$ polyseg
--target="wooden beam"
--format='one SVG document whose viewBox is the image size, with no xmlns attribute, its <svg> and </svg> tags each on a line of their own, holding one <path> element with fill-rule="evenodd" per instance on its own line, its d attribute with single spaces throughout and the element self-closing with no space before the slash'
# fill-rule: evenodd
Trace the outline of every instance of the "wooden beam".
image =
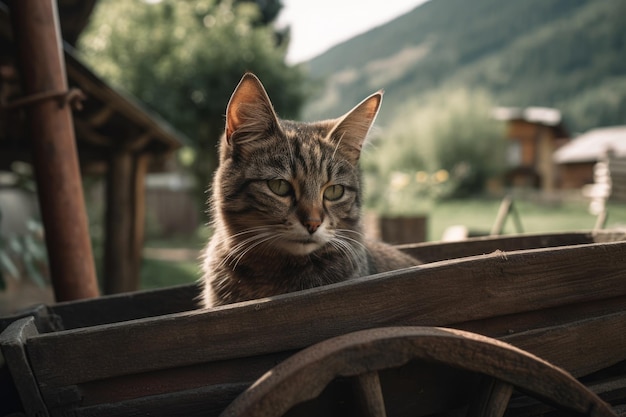
<svg viewBox="0 0 626 417">
<path fill-rule="evenodd" d="M 108 147 L 112 146 L 113 142 L 111 138 L 96 132 L 89 124 L 79 119 L 76 119 L 75 122 L 76 131 L 81 138 L 85 141 L 98 146 Z"/>
<path fill-rule="evenodd" d="M 66 59 L 70 64 L 68 67 L 68 74 L 84 91 L 87 95 L 112 107 L 114 111 L 119 113 L 133 123 L 154 133 L 152 138 L 162 143 L 168 148 L 173 150 L 178 149 L 181 145 L 179 139 L 180 133 L 176 131 L 159 117 L 157 114 L 151 113 L 132 97 L 119 93 L 96 76 L 78 60 L 71 48 L 66 47 L 65 54 Z"/>
<path fill-rule="evenodd" d="M 98 290 L 78 162 L 71 112 L 69 105 L 61 100 L 68 89 L 64 63 L 62 56 L 56 0 L 22 0 L 10 3 L 11 19 L 16 43 L 17 59 L 20 64 L 22 87 L 30 137 L 41 212 L 45 230 L 51 276 L 56 299 L 60 301 L 94 297 L 98 295 Z"/>
<path fill-rule="evenodd" d="M 137 152 L 142 150 L 146 146 L 147 146 L 153 137 L 153 134 L 150 132 L 145 132 L 136 136 L 125 146 L 130 151 Z"/>
<path fill-rule="evenodd" d="M 107 294 L 111 294 L 139 290 L 141 256 L 144 236 L 145 206 L 145 177 L 149 164 L 149 156 L 144 154 L 134 154 L 124 149 L 112 153 L 107 174 L 106 224 L 104 275 L 104 289 Z"/>
<path fill-rule="evenodd" d="M 138 154 L 135 158 L 133 183 L 134 183 L 132 220 L 133 224 L 131 240 L 132 244 L 132 258 L 131 262 L 132 274 L 132 279 L 130 282 L 129 291 L 135 291 L 140 289 L 140 279 L 141 265 L 144 241 L 146 202 L 145 196 L 146 194 L 146 176 L 149 167 L 150 157 L 148 154 Z"/>
<path fill-rule="evenodd" d="M 455 327 L 457 323 L 482 320 L 484 325 L 472 330 L 493 337 L 498 335 L 488 328 L 490 318 L 526 314 L 558 307 L 573 306 L 567 315 L 569 321 L 582 304 L 595 302 L 609 305 L 610 299 L 620 297 L 615 313 L 601 312 L 601 318 L 584 321 L 582 334 L 568 329 L 552 333 L 549 345 L 545 338 L 527 337 L 515 332 L 520 322 L 511 323 L 506 341 L 563 367 L 576 376 L 582 376 L 624 360 L 626 348 L 626 321 L 624 276 L 626 267 L 622 261 L 626 243 L 607 243 L 493 254 L 431 264 L 357 279 L 291 294 L 165 317 L 145 319 L 126 324 L 91 328 L 62 334 L 57 337 L 45 335 L 29 341 L 29 352 L 39 383 L 49 388 L 137 373 L 155 371 L 161 368 L 189 367 L 208 362 L 218 362 L 302 348 L 325 339 L 353 331 L 382 326 L 417 325 Z M 547 319 L 543 317 L 537 324 L 522 323 L 518 329 L 548 327 Z M 95 346 L 108 354 L 85 356 L 80 354 Z M 455 291 L 441 291 L 450 287 Z M 576 349 L 564 349 L 575 345 Z"/>
<path fill-rule="evenodd" d="M 128 214 L 132 211 L 132 202 L 131 198 L 132 188 L 130 180 L 132 176 L 132 154 L 125 152 L 116 152 L 111 155 L 107 174 L 106 195 L 105 243 L 104 264 L 104 290 L 106 294 L 125 292 L 125 282 L 129 279 L 130 273 L 128 260 L 130 259 L 129 231 L 131 227 L 131 218 Z"/>
<path fill-rule="evenodd" d="M 100 127 L 106 124 L 111 117 L 115 114 L 115 110 L 111 107 L 107 105 L 103 105 L 99 110 L 88 117 L 87 120 L 90 125 L 94 127 Z"/>
</svg>

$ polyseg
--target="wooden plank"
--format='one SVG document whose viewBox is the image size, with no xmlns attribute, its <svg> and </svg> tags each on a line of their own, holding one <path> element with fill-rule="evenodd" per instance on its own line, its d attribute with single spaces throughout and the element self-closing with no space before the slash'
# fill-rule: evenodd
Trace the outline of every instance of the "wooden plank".
<svg viewBox="0 0 626 417">
<path fill-rule="evenodd" d="M 54 314 L 60 317 L 65 329 L 70 329 L 125 321 L 186 311 L 198 308 L 194 299 L 199 296 L 198 287 L 194 284 L 156 290 L 116 294 L 93 299 L 59 303 L 50 307 Z M 624 237 L 622 233 L 601 231 L 596 234 L 585 232 L 527 235 L 515 235 L 511 236 L 474 238 L 463 242 L 433 242 L 422 244 L 402 245 L 398 247 L 418 257 L 422 256 L 432 262 L 445 260 L 452 256 L 457 258 L 494 252 L 496 250 L 503 250 L 507 251 L 588 243 L 618 241 Z"/>
<path fill-rule="evenodd" d="M 94 299 L 55 304 L 48 308 L 60 319 L 65 330 L 107 324 L 182 312 L 196 309 L 199 304 L 195 301 L 200 294 L 199 286 L 193 285 L 185 285 L 153 290 L 126 293 L 104 296 Z"/>
<path fill-rule="evenodd" d="M 582 376 L 605 368 L 626 359 L 626 344 L 624 340 L 626 312 L 622 311 L 615 314 L 517 334 L 502 338 L 507 342 L 552 362 L 559 361 L 561 366 L 575 376 Z M 154 409 L 145 409 L 144 413 L 151 413 L 159 407 L 154 395 L 178 391 L 199 389 L 203 386 L 214 386 L 238 384 L 249 384 L 276 364 L 290 356 L 294 352 L 286 352 L 279 354 L 265 355 L 199 365 L 183 369 L 166 369 L 161 372 L 127 376 L 122 378 L 94 383 L 81 384 L 82 405 L 93 405 L 103 403 L 112 403 L 150 396 L 154 399 Z M 399 387 L 396 383 L 394 391 L 404 390 L 402 382 Z M 394 397 L 389 400 L 391 407 L 399 399 Z M 597 343 L 596 336 L 602 338 L 603 343 Z M 434 383 L 431 374 L 428 384 Z M 385 381 L 389 384 L 389 374 Z M 400 392 L 393 392 L 396 397 Z M 415 376 L 415 368 L 411 375 Z M 423 365 L 418 371 L 423 371 Z"/>
<path fill-rule="evenodd" d="M 40 333 L 44 333 L 62 330 L 63 328 L 58 316 L 51 312 L 50 308 L 42 304 L 40 304 L 8 316 L 0 317 L 0 333 L 14 322 L 20 319 L 33 316 L 34 320 L 34 323 L 37 329 Z"/>
<path fill-rule="evenodd" d="M 600 398 L 611 406 L 616 414 L 621 416 L 620 409 L 626 410 L 623 405 L 626 398 L 626 376 L 620 376 L 584 384 Z M 510 406 L 506 413 L 507 417 L 522 417 L 546 415 L 555 409 L 534 399 L 523 396 L 516 398 L 511 401 Z"/>
<path fill-rule="evenodd" d="M 456 328 L 480 333 L 486 332 L 493 337 L 503 337 L 539 328 L 555 327 L 569 323 L 596 317 L 600 317 L 623 311 L 626 307 L 626 295 L 612 298 L 606 298 L 593 301 L 570 304 L 565 304 L 549 308 L 491 317 L 460 323 L 455 323 Z"/>
<path fill-rule="evenodd" d="M 77 387 L 81 394 L 81 405 L 85 406 L 129 400 L 146 396 L 165 395 L 172 392 L 195 390 L 207 386 L 219 386 L 237 384 L 245 384 L 249 385 L 270 369 L 297 351 L 284 352 L 205 363 L 186 367 L 170 368 L 165 367 L 157 371 L 128 375 L 107 379 L 79 384 Z M 55 397 L 45 398 L 50 406 L 60 406 L 67 405 L 68 401 L 58 401 Z"/>
<path fill-rule="evenodd" d="M 462 241 L 425 243 L 399 245 L 398 248 L 425 262 L 434 262 L 463 257 L 487 254 L 498 250 L 507 251 L 531 249 L 564 246 L 595 243 L 594 236 L 588 232 L 574 233 L 532 234 L 515 235 L 495 237 L 491 236 L 470 238 Z"/>
<path fill-rule="evenodd" d="M 470 238 L 462 241 L 454 242 L 435 242 L 401 245 L 396 247 L 425 262 L 432 262 L 486 254 L 499 250 L 504 251 L 512 251 L 596 243 L 605 243 L 626 240 L 626 233 L 622 231 L 600 230 L 596 231 L 566 232 L 543 234 L 521 234 L 495 237 L 491 236 Z"/>
<path fill-rule="evenodd" d="M 72 411 L 72 415 L 78 417 L 140 416 L 169 417 L 217 416 L 243 391 L 247 388 L 250 384 L 227 384 L 215 387 L 206 387 L 180 392 L 175 392 L 132 400 L 84 407 Z"/>
<path fill-rule="evenodd" d="M 502 337 L 501 339 L 538 356 L 568 371 L 576 377 L 584 376 L 617 363 L 626 359 L 626 310 L 616 313 L 549 328 L 533 330 L 515 335 Z"/>
<path fill-rule="evenodd" d="M 112 323 L 191 310 L 197 308 L 197 304 L 193 300 L 199 296 L 198 287 L 194 284 L 151 291 L 147 291 L 109 295 L 86 301 L 69 302 L 57 304 L 51 307 L 62 320 L 66 329 Z M 506 251 L 589 243 L 596 241 L 613 241 L 622 236 L 609 238 L 607 232 L 600 232 L 596 237 L 590 232 L 578 232 L 576 233 L 564 233 L 536 235 L 519 235 L 494 238 L 490 237 L 472 239 L 462 242 L 434 242 L 423 244 L 402 245 L 398 247 L 418 257 L 423 257 L 430 262 L 446 260 L 451 256 L 456 258 L 490 253 L 500 249 Z"/>
<path fill-rule="evenodd" d="M 176 313 L 194 309 L 198 306 L 193 300 L 199 295 L 197 286 L 193 284 L 163 289 L 119 294 L 100 297 L 95 299 L 61 303 L 51 306 L 54 313 L 60 317 L 65 329 L 98 325 Z M 591 243 L 595 240 L 602 242 L 609 241 L 620 241 L 622 234 L 602 231 L 596 235 L 589 232 L 512 236 L 469 239 L 463 242 L 443 243 L 439 242 L 415 245 L 401 245 L 400 248 L 416 256 L 425 255 L 431 261 L 447 260 L 449 256 L 462 257 L 488 253 L 498 250 L 515 250 L 576 244 Z"/>
<path fill-rule="evenodd" d="M 258 357 L 234 361 L 224 365 L 226 372 L 221 372 L 220 375 L 205 381 L 205 385 L 190 389 L 183 384 L 179 384 L 176 390 L 176 381 L 172 382 L 170 376 L 175 375 L 166 371 L 159 377 L 148 373 L 141 381 L 128 378 L 118 381 L 103 381 L 101 389 L 109 398 L 101 397 L 102 403 L 94 402 L 92 389 L 81 385 L 80 389 L 83 396 L 81 404 L 86 407 L 72 408 L 72 412 L 77 416 L 138 415 L 153 415 L 157 416 L 176 415 L 197 416 L 204 415 L 217 416 L 223 408 L 227 404 L 253 381 L 281 360 L 275 357 L 271 358 Z M 414 398 L 415 394 L 406 393 L 398 397 L 398 385 L 404 391 L 409 380 L 412 386 L 421 387 L 420 378 L 428 376 L 429 379 L 422 381 L 429 390 L 435 383 L 430 373 L 420 374 L 425 369 L 423 365 L 411 369 L 410 375 L 405 371 L 386 375 L 385 384 L 392 384 L 393 398 L 389 399 L 393 415 L 405 415 L 406 401 L 412 398 L 420 404 L 420 410 L 441 411 L 446 409 L 432 405 L 452 404 L 442 396 L 440 401 L 434 398 L 439 391 L 427 392 L 428 402 L 424 403 L 424 398 Z M 619 328 L 611 327 L 611 321 L 599 319 L 592 323 L 584 320 L 578 323 L 571 323 L 566 332 L 576 332 L 578 339 L 587 339 L 592 340 L 594 335 L 608 333 L 612 329 L 618 333 Z M 605 396 L 606 388 L 593 389 L 607 401 L 616 396 L 623 399 L 622 384 L 616 387 L 614 383 L 610 383 L 610 397 Z M 541 336 L 532 332 L 521 334 L 507 340 L 515 343 L 518 347 L 526 340 L 532 340 Z M 562 344 L 549 344 L 548 350 L 555 349 L 561 351 L 571 349 L 571 340 L 554 337 L 557 341 L 561 340 Z M 143 396 L 133 398 L 128 392 L 134 390 L 137 395 L 137 386 L 145 390 Z M 459 388 L 449 382 L 441 385 L 450 392 Z M 208 368 L 197 372 L 213 376 L 213 368 Z M 165 382 L 173 384 L 160 393 L 154 390 L 162 387 Z M 224 389 L 236 386 L 241 388 L 224 393 Z M 615 350 L 626 352 L 624 346 L 616 345 Z M 263 363 L 262 367 L 251 372 L 251 367 Z M 123 392 L 126 396 L 116 396 L 115 389 Z M 591 355 L 602 355 L 592 348 Z M 556 327 L 551 329 L 545 329 L 547 333 L 558 330 Z M 466 394 L 470 393 L 466 385 L 462 385 Z M 184 404 L 183 408 L 177 410 L 177 404 Z M 452 377 L 456 384 L 459 375 Z M 396 403 L 402 401 L 402 408 Z M 577 326 L 582 326 L 585 330 L 580 330 Z M 215 404 L 223 404 L 221 409 Z M 176 378 L 183 378 L 182 374 Z"/>
<path fill-rule="evenodd" d="M 24 346 L 27 339 L 37 334 L 37 330 L 35 326 L 33 317 L 27 317 L 14 322 L 5 329 L 0 335 L 0 349 L 9 369 L 14 383 L 18 391 L 23 406 L 28 416 L 38 416 L 45 417 L 49 415 L 40 393 L 39 388 L 30 367 Z"/>
<path fill-rule="evenodd" d="M 297 349 L 346 332 L 385 325 L 429 325 L 446 326 L 466 321 L 606 299 L 626 295 L 624 255 L 626 251 L 626 243 L 622 242 L 493 254 L 420 266 L 296 293 L 206 310 L 135 321 L 124 324 L 100 326 L 38 336 L 30 339 L 27 348 L 39 381 L 46 388 L 67 385 L 128 374 Z M 87 358 L 83 352 L 92 352 Z"/>
</svg>

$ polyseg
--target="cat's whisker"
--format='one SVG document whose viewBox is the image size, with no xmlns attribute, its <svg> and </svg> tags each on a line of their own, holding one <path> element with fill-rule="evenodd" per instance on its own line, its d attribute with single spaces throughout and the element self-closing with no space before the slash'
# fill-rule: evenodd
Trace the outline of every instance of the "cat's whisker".
<svg viewBox="0 0 626 417">
<path fill-rule="evenodd" d="M 250 245 L 242 251 L 239 255 L 235 260 L 235 262 L 232 268 L 235 270 L 240 261 L 244 258 L 243 257 L 253 249 L 258 246 L 264 243 L 278 238 L 279 237 L 274 234 L 268 233 L 262 237 L 265 237 L 262 239 L 260 239 L 256 242 Z"/>
<path fill-rule="evenodd" d="M 282 233 L 278 232 L 272 227 L 268 226 L 256 228 L 255 229 L 261 232 L 245 239 L 233 247 L 231 249 L 228 255 L 227 254 L 220 265 L 224 266 L 228 264 L 232 265 L 233 271 L 242 259 L 253 249 L 257 248 L 258 246 L 281 237 Z"/>
<path fill-rule="evenodd" d="M 342 234 L 353 234 L 361 238 L 365 238 L 365 234 L 363 232 L 355 230 L 347 229 L 336 229 L 336 232 Z"/>
<path fill-rule="evenodd" d="M 268 230 L 270 228 L 267 226 L 259 226 L 248 229 L 244 230 L 229 236 L 228 235 L 218 238 L 216 234 L 211 238 L 214 239 L 219 239 L 215 241 L 215 245 L 226 247 L 230 247 L 232 243 L 231 243 L 235 238 L 243 236 L 247 234 L 257 233 L 259 232 Z"/>
<path fill-rule="evenodd" d="M 358 254 L 352 246 L 348 243 L 340 239 L 333 238 L 328 242 L 338 251 L 344 255 L 346 259 L 350 262 L 352 267 L 356 269 L 356 258 L 358 258 Z"/>
<path fill-rule="evenodd" d="M 337 230 L 336 237 L 339 239 L 344 239 L 348 241 L 352 242 L 361 247 L 365 249 L 366 249 L 366 247 L 362 241 L 346 236 L 348 230 L 340 229 L 342 230 Z M 358 235 L 358 237 L 362 238 L 364 234 L 357 232 L 353 231 L 349 231 L 352 232 Z"/>
<path fill-rule="evenodd" d="M 228 264 L 232 264 L 233 259 L 240 259 L 239 255 L 243 252 L 246 252 L 251 245 L 254 245 L 255 241 L 257 241 L 266 238 L 267 236 L 271 236 L 271 232 L 267 231 L 265 232 L 256 234 L 250 237 L 243 240 L 230 248 L 229 252 L 224 257 L 220 265 L 222 268 Z"/>
<path fill-rule="evenodd" d="M 229 263 L 233 257 L 237 255 L 240 251 L 246 248 L 249 243 L 253 242 L 258 239 L 260 235 L 256 234 L 243 240 L 239 242 L 234 246 L 226 245 L 229 247 L 229 251 L 225 255 L 218 267 L 223 267 Z"/>
</svg>

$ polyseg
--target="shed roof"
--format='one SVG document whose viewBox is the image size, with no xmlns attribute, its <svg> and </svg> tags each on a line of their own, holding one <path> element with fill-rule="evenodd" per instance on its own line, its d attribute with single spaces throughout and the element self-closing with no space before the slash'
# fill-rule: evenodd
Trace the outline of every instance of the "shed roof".
<svg viewBox="0 0 626 417">
<path fill-rule="evenodd" d="M 554 129 L 557 137 L 566 138 L 569 134 L 563 120 L 560 110 L 554 108 L 546 107 L 531 106 L 532 107 L 498 107 L 492 110 L 492 115 L 496 120 L 507 121 L 523 121 L 550 127 Z"/>
<path fill-rule="evenodd" d="M 561 164 L 574 163 L 593 162 L 597 161 L 606 155 L 608 151 L 612 151 L 616 157 L 626 157 L 626 126 L 613 126 L 593 129 L 575 138 L 571 141 L 557 150 L 554 154 L 554 162 Z"/>
<path fill-rule="evenodd" d="M 86 95 L 82 110 L 74 112 L 74 120 L 79 158 L 84 171 L 100 171 L 105 169 L 110 148 L 123 146 L 154 155 L 152 169 L 160 171 L 167 156 L 187 141 L 183 135 L 158 116 L 147 109 L 135 98 L 110 86 L 91 71 L 78 57 L 70 42 L 74 42 L 85 25 L 92 10 L 95 0 L 80 1 L 74 0 L 60 0 L 59 11 L 62 32 L 66 40 L 63 45 L 69 86 L 78 88 Z M 0 107 L 0 169 L 7 169 L 13 161 L 29 161 L 30 153 L 22 109 L 8 109 Z M 11 27 L 6 4 L 0 0 L 0 95 L 3 101 L 10 101 L 20 97 L 19 70 L 15 64 Z"/>
</svg>

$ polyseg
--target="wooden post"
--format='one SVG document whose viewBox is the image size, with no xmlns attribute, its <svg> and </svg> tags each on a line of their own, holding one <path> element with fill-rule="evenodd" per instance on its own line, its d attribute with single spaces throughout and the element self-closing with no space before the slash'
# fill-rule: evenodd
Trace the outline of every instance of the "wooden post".
<svg viewBox="0 0 626 417">
<path fill-rule="evenodd" d="M 132 267 L 131 290 L 139 290 L 140 286 L 141 266 L 145 232 L 146 194 L 146 175 L 148 171 L 150 159 L 149 154 L 138 154 L 135 158 L 134 174 L 133 211 L 133 224 L 131 241 L 133 245 L 132 250 Z"/>
<path fill-rule="evenodd" d="M 380 217 L 379 223 L 381 239 L 385 242 L 393 244 L 400 244 L 417 243 L 426 241 L 427 227 L 427 220 L 426 216 L 414 216 L 410 217 Z"/>
<path fill-rule="evenodd" d="M 126 291 L 126 283 L 130 276 L 130 270 L 131 244 L 129 231 L 132 227 L 132 219 L 129 214 L 132 210 L 132 201 L 131 197 L 133 188 L 132 182 L 133 160 L 132 156 L 129 152 L 115 151 L 110 159 L 107 173 L 106 196 L 106 218 L 105 222 L 106 232 L 105 242 L 103 287 L 106 294 L 112 294 Z"/>
<path fill-rule="evenodd" d="M 71 110 L 65 99 L 68 87 L 61 45 L 56 0 L 20 0 L 9 3 L 23 90 L 27 118 L 42 218 L 45 230 L 51 277 L 57 301 L 62 301 L 93 297 L 99 295 L 89 234 L 74 134 Z"/>
<path fill-rule="evenodd" d="M 500 206 L 497 214 L 496 219 L 490 233 L 491 236 L 497 236 L 502 234 L 507 217 L 511 214 L 515 223 L 517 233 L 523 233 L 523 228 L 519 214 L 514 206 L 513 199 L 510 195 L 506 195 L 503 199 Z"/>
<path fill-rule="evenodd" d="M 149 159 L 147 155 L 136 154 L 126 149 L 121 149 L 113 152 L 110 160 L 107 181 L 106 236 L 104 261 L 104 292 L 110 294 L 139 290 L 140 268 L 144 234 L 145 192 L 145 175 L 147 171 Z"/>
</svg>

